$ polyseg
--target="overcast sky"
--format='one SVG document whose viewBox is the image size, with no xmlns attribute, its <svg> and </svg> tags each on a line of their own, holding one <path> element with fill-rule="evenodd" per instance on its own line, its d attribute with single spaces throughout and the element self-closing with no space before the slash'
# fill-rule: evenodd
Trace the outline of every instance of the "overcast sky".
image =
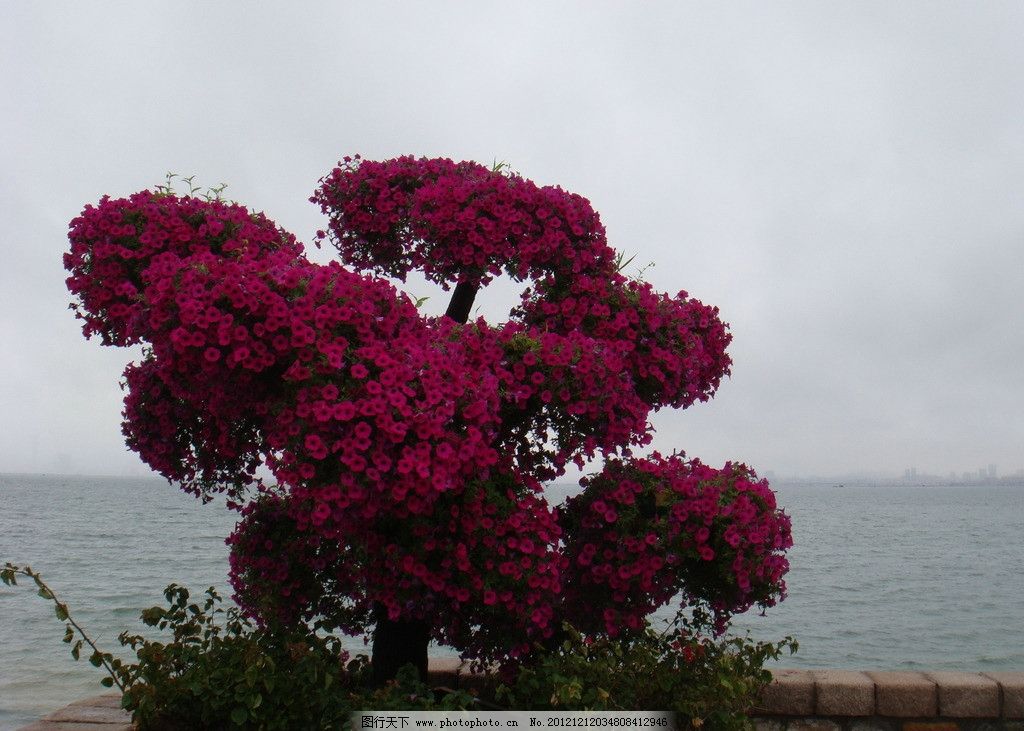
<svg viewBox="0 0 1024 731">
<path fill-rule="evenodd" d="M 720 308 L 733 333 L 733 374 L 710 403 L 655 415 L 657 448 L 682 450 L 715 464 L 732 458 L 778 474 L 976 470 L 994 462 L 1005 475 L 1024 465 L 1024 3 L 798 3 L 560 2 L 303 3 L 299 5 L 217 2 L 32 3 L 0 0 L 0 255 L 0 471 L 138 473 L 146 468 L 125 449 L 120 431 L 120 373 L 135 353 L 86 341 L 69 310 L 61 259 L 69 219 L 104 194 L 119 196 L 161 183 L 168 170 L 195 176 L 204 185 L 229 184 L 226 196 L 261 211 L 308 243 L 324 219 L 306 198 L 343 154 L 379 159 L 405 154 L 505 162 L 539 184 L 557 184 L 587 197 L 601 214 L 612 245 L 651 267 L 643 275 L 662 291 L 684 290 Z M 478 295 L 482 315 L 498 322 L 514 300 L 514 290 L 500 283 Z M 444 296 L 412 281 L 406 288 L 440 312 Z"/>
</svg>

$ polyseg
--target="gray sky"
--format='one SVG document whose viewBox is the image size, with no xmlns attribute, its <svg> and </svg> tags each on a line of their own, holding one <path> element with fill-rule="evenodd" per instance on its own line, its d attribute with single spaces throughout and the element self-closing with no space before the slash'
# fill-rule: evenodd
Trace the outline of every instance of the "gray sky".
<svg viewBox="0 0 1024 731">
<path fill-rule="evenodd" d="M 229 183 L 227 196 L 265 213 L 308 243 L 324 221 L 307 199 L 321 177 L 346 153 L 377 159 L 406 154 L 507 162 L 538 184 L 557 184 L 588 197 L 607 225 L 611 245 L 655 266 L 644 274 L 661 291 L 681 289 L 719 308 L 732 327 L 734 372 L 711 403 L 655 415 L 656 446 L 719 463 L 731 458 L 780 474 L 974 470 L 993 462 L 1006 474 L 1024 465 L 1024 4 L 1009 2 L 687 3 L 659 2 L 304 3 L 298 10 L 271 3 L 30 3 L 0 0 L 0 222 L 0 374 L 0 471 L 138 472 L 145 468 L 122 446 L 120 373 L 133 353 L 85 341 L 69 311 L 61 259 L 69 220 L 105 192 L 118 197 L 162 182 L 167 170 L 195 176 L 203 184 Z M 484 316 L 500 321 L 515 293 L 499 283 L 478 296 Z M 410 282 L 407 289 L 440 311 L 445 299 L 425 284 Z"/>
</svg>

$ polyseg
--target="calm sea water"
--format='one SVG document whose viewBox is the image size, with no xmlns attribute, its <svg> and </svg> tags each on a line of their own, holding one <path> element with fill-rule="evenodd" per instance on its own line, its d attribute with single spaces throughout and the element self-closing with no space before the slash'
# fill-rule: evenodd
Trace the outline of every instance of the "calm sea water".
<svg viewBox="0 0 1024 731">
<path fill-rule="evenodd" d="M 738 618 L 733 627 L 761 639 L 798 638 L 801 652 L 785 661 L 785 666 L 899 669 L 1024 669 L 1024 487 L 934 487 L 924 488 L 797 486 L 778 486 L 779 500 L 793 519 L 795 546 L 791 551 L 790 598 L 764 615 Z M 117 635 L 124 630 L 139 631 L 139 609 L 163 602 L 162 589 L 173 580 L 200 592 L 212 584 L 228 595 L 225 537 L 233 528 L 234 516 L 217 504 L 204 505 L 159 480 L 0 475 L 0 561 L 32 565 L 71 608 L 75 617 L 108 652 L 118 650 Z M 51 605 L 26 587 L 0 587 L 0 731 L 11 731 L 77 698 L 101 692 L 99 672 L 84 661 L 72 661 Z M 552 487 L 559 497 L 575 488 Z"/>
</svg>

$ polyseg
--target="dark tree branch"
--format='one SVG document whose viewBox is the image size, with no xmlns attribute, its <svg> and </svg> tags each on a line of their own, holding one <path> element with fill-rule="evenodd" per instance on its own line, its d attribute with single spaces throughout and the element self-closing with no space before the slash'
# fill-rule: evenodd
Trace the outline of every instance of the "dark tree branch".
<svg viewBox="0 0 1024 731">
<path fill-rule="evenodd" d="M 461 324 L 466 323 L 474 301 L 478 289 L 478 285 L 470 282 L 461 282 L 456 285 L 446 312 L 446 316 Z"/>
</svg>

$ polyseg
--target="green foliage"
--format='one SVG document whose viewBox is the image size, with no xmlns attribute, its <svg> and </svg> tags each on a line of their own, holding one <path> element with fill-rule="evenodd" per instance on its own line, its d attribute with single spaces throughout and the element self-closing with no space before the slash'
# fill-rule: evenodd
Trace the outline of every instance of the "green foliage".
<svg viewBox="0 0 1024 731">
<path fill-rule="evenodd" d="M 463 710 L 473 708 L 477 702 L 475 698 L 464 691 L 439 692 L 431 689 L 419 680 L 416 669 L 411 665 L 406 665 L 398 671 L 396 679 L 379 689 L 355 693 L 350 696 L 352 710 Z"/>
<path fill-rule="evenodd" d="M 636 253 L 626 259 L 624 252 L 617 252 L 615 260 L 615 271 L 626 276 L 623 271 L 636 259 Z M 655 267 L 655 263 L 652 261 L 641 267 L 637 267 L 637 275 L 629 278 L 640 281 L 648 269 Z"/>
<path fill-rule="evenodd" d="M 87 645 L 92 651 L 87 659 L 95 667 L 104 669 L 108 675 L 101 682 L 106 687 L 116 686 L 123 691 L 127 688 L 123 681 L 125 669 L 121 660 L 113 657 L 110 653 L 102 653 L 93 641 L 70 615 L 68 605 L 60 600 L 50 587 L 43 581 L 40 575 L 28 566 L 20 567 L 7 562 L 0 572 L 0 581 L 7 586 L 17 586 L 17 577 L 22 576 L 32 579 L 37 588 L 38 596 L 53 602 L 55 614 L 59 621 L 65 622 L 65 631 L 63 642 L 71 645 L 71 655 L 75 661 L 80 659 L 82 649 Z"/>
<path fill-rule="evenodd" d="M 68 622 L 64 642 L 75 641 L 71 653 L 77 661 L 84 643 L 93 649 L 88 661 L 107 672 L 100 684 L 122 690 L 122 706 L 130 712 L 139 731 L 165 731 L 219 729 L 336 729 L 342 727 L 352 711 L 364 710 L 450 710 L 468 708 L 474 700 L 466 693 L 436 694 L 420 682 L 413 667 L 403 668 L 396 681 L 377 689 L 369 688 L 370 672 L 366 656 L 350 658 L 337 637 L 321 637 L 311 630 L 295 629 L 287 631 L 255 626 L 234 607 L 223 608 L 220 596 L 211 586 L 199 602 L 192 602 L 187 588 L 172 584 L 165 589 L 166 606 L 155 606 L 141 612 L 142 623 L 161 632 L 161 641 L 125 632 L 119 638 L 122 645 L 133 650 L 139 662 L 127 664 L 99 650 L 71 617 L 67 608 L 32 569 L 6 564 L 0 578 L 7 585 L 17 585 L 17 575 L 32 577 L 44 598 L 54 601 L 59 619 Z"/>
<path fill-rule="evenodd" d="M 173 584 L 166 589 L 167 607 L 153 607 L 141 613 L 143 623 L 170 634 L 163 643 L 137 635 L 121 634 L 120 643 L 135 650 L 138 663 L 129 667 L 133 675 L 122 702 L 140 728 L 180 728 L 184 729 L 233 728 L 287 729 L 292 728 L 331 728 L 346 712 L 344 685 L 349 678 L 345 666 L 346 657 L 335 638 L 322 638 L 310 633 L 279 633 L 254 626 L 233 607 L 224 609 L 215 590 L 208 588 L 201 605 L 189 602 L 189 591 Z"/>
<path fill-rule="evenodd" d="M 365 655 L 350 660 L 338 637 L 324 637 L 304 628 L 285 630 L 254 626 L 234 606 L 225 610 L 214 588 L 207 589 L 202 605 L 190 603 L 188 590 L 172 584 L 165 592 L 167 607 L 154 607 L 141 613 L 144 624 L 172 634 L 166 644 L 135 635 L 121 634 L 121 644 L 135 648 L 139 663 L 129 667 L 135 674 L 124 695 L 123 704 L 141 729 L 214 729 L 229 728 L 262 729 L 339 729 L 352 711 L 382 709 L 434 709 L 466 707 L 469 696 L 450 696 L 437 700 L 427 687 L 417 682 L 415 669 L 409 668 L 393 684 L 377 690 L 368 690 L 369 669 Z"/>
<path fill-rule="evenodd" d="M 321 636 L 312 630 L 255 626 L 233 606 L 226 608 L 212 586 L 199 601 L 192 601 L 188 590 L 172 583 L 165 591 L 166 606 L 155 606 L 141 612 L 142 623 L 159 631 L 162 641 L 124 632 L 119 638 L 122 645 L 133 650 L 139 662 L 129 664 L 101 651 L 72 618 L 68 608 L 31 568 L 6 564 L 0 573 L 2 583 L 15 586 L 18 575 L 32 578 L 40 596 L 53 602 L 58 619 L 66 623 L 65 641 L 77 661 L 85 645 L 92 651 L 87 659 L 107 674 L 100 683 L 122 690 L 122 702 L 140 731 L 164 731 L 222 729 L 342 729 L 353 710 L 455 710 L 481 707 L 479 700 L 464 692 L 440 692 L 421 683 L 412 665 L 401 669 L 396 680 L 376 690 L 370 687 L 370 669 L 366 656 L 350 658 L 337 637 Z M 696 609 L 688 618 L 681 614 L 660 634 L 648 628 L 616 638 L 586 638 L 567 624 L 556 647 L 541 648 L 489 698 L 506 708 L 528 710 L 672 710 L 692 726 L 727 731 L 750 728 L 746 713 L 770 677 L 763 664 L 798 646 L 790 637 L 778 643 L 762 643 L 739 637 L 712 640 L 713 618 Z"/>
<path fill-rule="evenodd" d="M 187 185 L 187 190 L 181 192 L 183 196 L 200 198 L 208 202 L 213 201 L 220 201 L 231 202 L 224 199 L 222 195 L 228 186 L 222 182 L 217 186 L 204 188 L 194 183 L 195 175 L 185 177 L 173 172 L 167 172 L 165 178 L 165 185 L 155 185 L 157 196 L 167 196 L 178 195 L 174 184 L 175 178 Z"/>
<path fill-rule="evenodd" d="M 540 652 L 530 664 L 520 669 L 512 683 L 498 688 L 496 699 L 509 707 L 536 710 L 672 710 L 692 726 L 726 731 L 751 728 L 746 714 L 771 676 L 763 667 L 765 660 L 777 659 L 785 648 L 795 653 L 798 644 L 790 638 L 778 643 L 760 643 L 736 636 L 717 641 L 702 633 L 708 628 L 708 618 L 698 615 L 688 620 L 679 615 L 671 627 L 660 635 L 650 628 L 627 637 L 587 639 L 566 624 L 560 646 Z"/>
</svg>

